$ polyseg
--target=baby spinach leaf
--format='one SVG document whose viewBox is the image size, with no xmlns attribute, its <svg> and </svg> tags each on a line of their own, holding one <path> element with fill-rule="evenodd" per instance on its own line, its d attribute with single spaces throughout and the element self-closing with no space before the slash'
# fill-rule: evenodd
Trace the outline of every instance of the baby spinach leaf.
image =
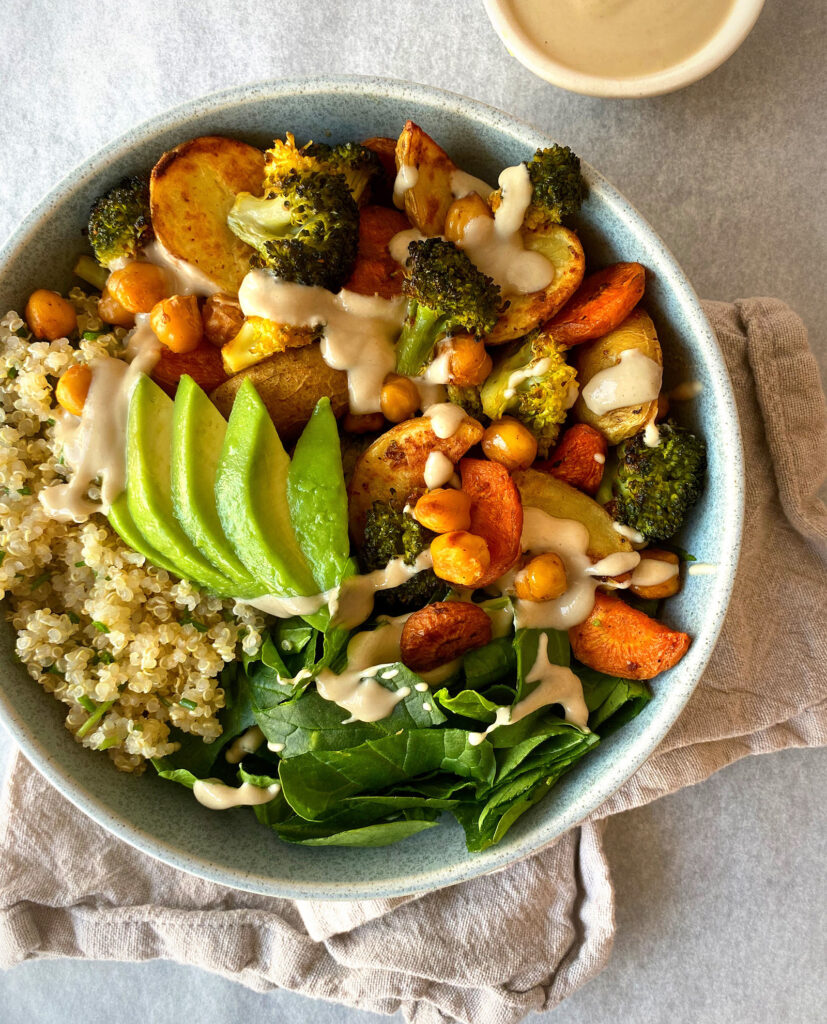
<svg viewBox="0 0 827 1024">
<path fill-rule="evenodd" d="M 511 638 L 498 638 L 483 647 L 468 653 L 463 660 L 463 673 L 466 687 L 470 690 L 481 690 L 492 684 L 501 680 L 514 680 L 517 661 L 514 644 Z"/>
<path fill-rule="evenodd" d="M 314 750 L 281 762 L 279 772 L 285 798 L 297 814 L 311 820 L 318 820 L 340 809 L 344 800 L 362 793 L 378 792 L 426 773 L 440 770 L 476 780 L 480 785 L 490 785 L 495 771 L 493 748 L 485 741 L 476 746 L 469 743 L 469 734 L 461 730 L 432 728 L 404 730 L 343 750 Z"/>
<path fill-rule="evenodd" d="M 475 689 L 465 689 L 456 694 L 452 695 L 444 688 L 434 693 L 434 700 L 440 704 L 444 709 L 454 714 L 477 721 L 488 723 L 494 720 L 498 704 L 484 696 Z"/>
<path fill-rule="evenodd" d="M 576 662 L 573 669 L 580 679 L 583 687 L 584 698 L 589 712 L 589 727 L 604 736 L 608 735 L 627 722 L 637 716 L 651 699 L 651 693 L 645 683 L 606 675 Z"/>
<path fill-rule="evenodd" d="M 289 828 L 279 829 L 279 838 L 298 845 L 311 846 L 379 847 L 392 844 L 435 826 L 438 821 L 427 819 L 403 819 L 390 822 L 383 822 L 326 834 L 304 837 L 302 833 Z M 327 830 L 319 829 L 322 833 Z"/>
<path fill-rule="evenodd" d="M 523 699 L 534 687 L 530 684 L 526 685 L 526 679 L 535 664 L 539 648 L 540 638 L 544 633 L 547 637 L 547 655 L 549 663 L 566 667 L 570 665 L 571 652 L 567 632 L 551 629 L 542 630 L 530 628 L 516 630 L 514 638 L 517 666 L 517 700 Z"/>
</svg>

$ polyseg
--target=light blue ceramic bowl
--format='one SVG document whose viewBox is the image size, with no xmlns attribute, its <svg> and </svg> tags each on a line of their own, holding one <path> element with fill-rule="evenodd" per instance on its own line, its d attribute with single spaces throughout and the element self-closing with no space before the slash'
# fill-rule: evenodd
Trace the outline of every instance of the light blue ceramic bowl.
<svg viewBox="0 0 827 1024">
<path fill-rule="evenodd" d="M 447 823 L 388 849 L 304 849 L 280 842 L 246 811 L 210 812 L 195 802 L 188 791 L 148 775 L 138 779 L 115 772 L 108 760 L 77 745 L 62 725 L 64 708 L 47 695 L 13 659 L 13 630 L 4 621 L 0 626 L 0 717 L 31 762 L 78 808 L 125 841 L 174 866 L 225 885 L 283 897 L 326 899 L 377 898 L 433 889 L 489 872 L 534 852 L 577 823 L 611 795 L 654 750 L 690 697 L 718 637 L 733 583 L 742 528 L 742 456 L 733 395 L 718 346 L 694 292 L 672 256 L 634 208 L 592 168 L 583 166 L 591 191 L 579 219 L 579 231 L 593 266 L 618 260 L 639 260 L 649 271 L 645 303 L 656 321 L 665 356 L 667 386 L 689 378 L 703 382 L 703 394 L 680 411 L 683 421 L 701 431 L 709 445 L 709 478 L 705 493 L 681 542 L 701 560 L 719 565 L 716 575 L 691 577 L 666 611 L 670 623 L 690 633 L 695 640 L 683 662 L 654 681 L 654 699 L 642 715 L 599 746 L 537 806 L 523 816 L 499 845 L 481 854 L 467 854 L 460 827 Z M 35 208 L 0 254 L 0 308 L 20 310 L 29 292 L 39 286 L 67 288 L 90 202 L 107 186 L 124 174 L 147 170 L 164 150 L 190 137 L 212 133 L 232 135 L 263 145 L 290 129 L 300 138 L 356 139 L 372 135 L 396 136 L 407 118 L 415 120 L 445 146 L 460 165 L 488 180 L 551 141 L 546 135 L 490 107 L 434 89 L 386 80 L 350 77 L 330 80 L 295 80 L 238 88 L 184 105 L 125 134 L 75 170 Z"/>
</svg>

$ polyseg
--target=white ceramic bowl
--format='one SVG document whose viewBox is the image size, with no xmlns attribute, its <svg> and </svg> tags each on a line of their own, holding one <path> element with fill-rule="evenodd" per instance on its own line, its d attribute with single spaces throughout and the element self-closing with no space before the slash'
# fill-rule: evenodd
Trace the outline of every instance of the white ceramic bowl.
<svg viewBox="0 0 827 1024">
<path fill-rule="evenodd" d="M 731 11 L 716 33 L 700 50 L 676 64 L 659 72 L 639 76 L 607 77 L 579 72 L 551 58 L 525 30 L 515 16 L 511 0 L 484 0 L 485 9 L 496 31 L 511 54 L 536 75 L 561 88 L 585 95 L 613 98 L 639 98 L 673 92 L 701 79 L 723 64 L 741 45 L 754 26 L 766 0 L 735 0 Z"/>
</svg>

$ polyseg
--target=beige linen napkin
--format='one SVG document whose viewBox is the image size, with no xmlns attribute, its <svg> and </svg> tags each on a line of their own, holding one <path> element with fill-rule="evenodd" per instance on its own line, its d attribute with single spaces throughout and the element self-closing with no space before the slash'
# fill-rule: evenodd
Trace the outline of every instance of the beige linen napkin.
<svg viewBox="0 0 827 1024">
<path fill-rule="evenodd" d="M 403 1011 L 406 1021 L 425 1024 L 458 1020 L 472 1024 L 513 1024 L 531 1011 L 551 1008 L 599 971 L 609 958 L 614 927 L 613 890 L 602 848 L 603 818 L 701 780 L 744 755 L 827 743 L 827 696 L 824 685 L 827 645 L 823 617 L 826 604 L 827 514 L 816 496 L 827 462 L 827 428 L 818 374 L 800 319 L 778 300 L 755 299 L 732 304 L 706 303 L 732 377 L 742 425 L 747 464 L 745 542 L 731 606 L 716 651 L 690 703 L 658 750 L 630 781 L 587 821 L 541 852 L 498 873 L 419 897 L 354 903 L 291 902 L 235 891 L 189 876 L 138 853 L 79 814 L 20 757 L 13 762 L 0 808 L 0 966 L 9 967 L 28 958 L 61 956 L 124 960 L 166 958 L 203 967 L 263 992 L 278 986 L 375 1012 Z"/>
</svg>

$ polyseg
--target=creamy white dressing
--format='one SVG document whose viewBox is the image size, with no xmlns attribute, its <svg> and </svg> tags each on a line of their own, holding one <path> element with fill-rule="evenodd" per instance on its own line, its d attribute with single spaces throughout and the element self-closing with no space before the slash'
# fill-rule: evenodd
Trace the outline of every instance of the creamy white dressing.
<svg viewBox="0 0 827 1024">
<path fill-rule="evenodd" d="M 605 557 L 585 570 L 588 575 L 610 577 L 620 575 L 636 568 L 642 559 L 638 552 L 615 552 Z"/>
<path fill-rule="evenodd" d="M 281 786 L 277 783 L 267 787 L 259 787 L 247 782 L 238 787 L 228 786 L 216 779 L 196 780 L 193 789 L 193 793 L 197 801 L 210 810 L 224 810 L 241 806 L 255 806 L 264 804 L 269 802 L 277 796 L 281 790 Z"/>
<path fill-rule="evenodd" d="M 193 295 L 209 297 L 222 291 L 221 287 L 196 266 L 170 253 L 158 238 L 143 248 L 143 259 L 164 269 L 170 282 L 172 295 Z"/>
<path fill-rule="evenodd" d="M 336 590 L 330 591 L 308 596 L 285 596 L 273 594 L 267 594 L 252 598 L 240 598 L 236 600 L 250 605 L 267 614 L 277 618 L 289 618 L 293 616 L 312 615 L 330 602 L 335 595 Z"/>
<path fill-rule="evenodd" d="M 635 347 L 622 351 L 618 363 L 597 373 L 582 389 L 581 395 L 588 409 L 596 415 L 600 416 L 617 409 L 640 405 L 657 399 L 662 382 L 662 367 Z"/>
<path fill-rule="evenodd" d="M 550 58 L 578 72 L 616 78 L 635 77 L 663 71 L 689 58 L 710 41 L 730 15 L 735 0 L 507 0 L 515 18 L 517 31 L 526 36 Z"/>
<path fill-rule="evenodd" d="M 632 586 L 644 587 L 655 586 L 665 582 L 677 576 L 679 571 L 679 564 L 653 558 L 642 559 L 632 573 L 630 582 Z"/>
<path fill-rule="evenodd" d="M 259 316 L 279 323 L 323 329 L 320 350 L 326 365 L 347 372 L 350 410 L 356 414 L 380 411 L 380 393 L 385 378 L 395 367 L 394 342 L 401 329 L 406 301 L 401 297 L 391 299 L 362 295 L 344 289 L 335 295 L 323 288 L 306 286 L 278 279 L 266 270 L 256 269 L 245 275 L 239 290 L 239 302 L 245 316 Z"/>
<path fill-rule="evenodd" d="M 595 462 L 601 465 L 605 464 L 605 456 L 601 453 L 594 453 L 593 458 Z"/>
<path fill-rule="evenodd" d="M 555 272 L 552 263 L 541 254 L 524 247 L 521 230 L 524 217 L 531 200 L 533 190 L 526 165 L 522 163 L 502 171 L 498 182 L 502 192 L 502 200 L 493 217 L 482 215 L 469 221 L 457 246 L 465 251 L 474 264 L 500 286 L 503 295 L 532 293 L 547 288 L 553 281 Z"/>
<path fill-rule="evenodd" d="M 229 764 L 239 764 L 247 754 L 253 753 L 261 746 L 265 739 L 263 731 L 257 726 L 253 726 L 237 738 L 226 751 L 225 758 Z"/>
<path fill-rule="evenodd" d="M 267 742 L 267 749 L 272 752 L 277 753 L 281 753 L 285 748 L 285 744 L 280 742 Z"/>
<path fill-rule="evenodd" d="M 436 436 L 441 439 L 447 439 L 453 436 L 467 417 L 465 410 L 459 406 L 449 402 L 428 406 L 422 414 L 431 421 L 431 426 Z"/>
<path fill-rule="evenodd" d="M 613 521 L 612 528 L 618 533 L 633 543 L 640 544 L 645 543 L 646 539 L 644 535 L 630 526 Z"/>
<path fill-rule="evenodd" d="M 504 398 L 509 399 L 513 397 L 521 384 L 530 379 L 541 376 L 547 372 L 551 365 L 551 359 L 548 357 L 544 357 L 531 363 L 525 367 L 514 370 L 509 376 L 503 394 Z"/>
<path fill-rule="evenodd" d="M 427 692 L 429 689 L 429 685 L 424 682 L 419 682 L 421 683 L 416 683 L 414 688 L 418 692 Z"/>
<path fill-rule="evenodd" d="M 39 500 L 49 515 L 62 521 L 84 522 L 94 512 L 106 513 L 125 487 L 126 471 L 126 431 L 129 403 L 133 389 L 141 374 L 151 372 L 160 355 L 160 343 L 148 323 L 148 317 L 141 315 L 130 336 L 125 355 L 129 360 L 107 356 L 98 357 L 90 363 L 92 379 L 80 418 L 63 412 L 58 422 L 65 464 L 73 471 L 69 483 L 53 485 L 40 491 Z M 96 480 L 100 482 L 101 502 L 93 502 L 87 496 L 89 486 Z"/>
<path fill-rule="evenodd" d="M 451 373 L 450 368 L 451 364 L 452 352 L 451 346 L 446 344 L 427 367 L 421 377 L 427 382 L 433 384 L 446 384 L 450 382 L 451 378 Z"/>
<path fill-rule="evenodd" d="M 462 198 L 473 193 L 480 195 L 486 201 L 494 190 L 490 185 L 483 180 L 456 167 L 450 176 L 450 188 L 454 199 Z"/>
<path fill-rule="evenodd" d="M 392 237 L 389 243 L 389 252 L 392 258 L 398 263 L 404 265 L 408 259 L 409 253 L 409 246 L 411 242 L 422 241 L 425 237 L 416 227 L 399 232 Z"/>
<path fill-rule="evenodd" d="M 402 163 L 398 169 L 394 182 L 393 191 L 393 201 L 395 206 L 399 209 L 404 209 L 406 192 L 417 184 L 419 177 L 419 171 L 417 167 L 410 164 Z"/>
<path fill-rule="evenodd" d="M 425 486 L 430 490 L 442 487 L 450 481 L 454 472 L 453 462 L 443 453 L 438 451 L 431 451 L 427 458 L 424 473 Z"/>
<path fill-rule="evenodd" d="M 680 401 L 687 401 L 693 399 L 702 393 L 703 389 L 703 383 L 697 380 L 691 380 L 679 384 L 668 393 L 669 400 Z"/>
<path fill-rule="evenodd" d="M 652 448 L 658 447 L 660 440 L 660 430 L 653 416 L 646 424 L 643 434 L 643 438 L 645 446 Z"/>
<path fill-rule="evenodd" d="M 696 562 L 689 564 L 687 571 L 688 575 L 696 576 L 705 575 L 712 575 L 716 574 L 719 568 L 717 564 L 709 563 Z"/>
<path fill-rule="evenodd" d="M 526 683 L 538 683 L 534 690 L 511 707 L 498 707 L 495 713 L 495 720 L 483 732 L 469 733 L 469 744 L 478 746 L 489 733 L 502 726 L 514 724 L 541 708 L 555 704 L 563 705 L 565 720 L 588 732 L 588 709 L 585 703 L 581 681 L 570 668 L 551 664 L 548 658 L 548 636 L 543 632 L 539 638 L 535 661 L 526 677 Z"/>
</svg>

